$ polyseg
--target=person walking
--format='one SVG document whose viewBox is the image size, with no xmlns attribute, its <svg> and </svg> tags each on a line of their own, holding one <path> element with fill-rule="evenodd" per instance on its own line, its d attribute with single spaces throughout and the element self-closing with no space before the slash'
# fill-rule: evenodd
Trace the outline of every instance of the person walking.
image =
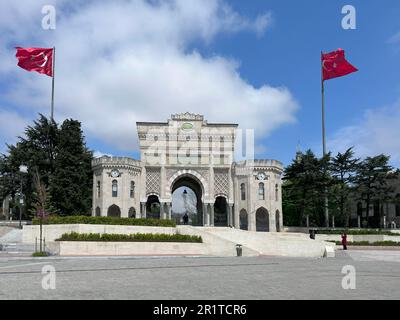
<svg viewBox="0 0 400 320">
<path fill-rule="evenodd" d="M 188 223 L 189 218 L 186 212 L 183 217 L 184 226 L 185 225 L 189 224 Z"/>
<path fill-rule="evenodd" d="M 347 250 L 347 234 L 345 233 L 343 233 L 341 237 L 342 238 L 342 242 L 341 240 L 343 246 L 343 250 Z"/>
</svg>

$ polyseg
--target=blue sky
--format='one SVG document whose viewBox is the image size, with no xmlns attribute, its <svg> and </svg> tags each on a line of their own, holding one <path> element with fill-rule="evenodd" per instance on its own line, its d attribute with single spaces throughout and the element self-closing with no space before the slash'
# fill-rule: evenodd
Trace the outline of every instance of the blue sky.
<svg viewBox="0 0 400 320">
<path fill-rule="evenodd" d="M 360 72 L 326 82 L 327 133 L 328 149 L 337 152 L 354 145 L 359 156 L 375 155 L 382 152 L 392 155 L 392 164 L 400 166 L 400 140 L 398 136 L 400 121 L 400 19 L 400 2 L 396 0 L 372 1 L 272 0 L 190 1 L 144 1 L 114 2 L 102 5 L 98 2 L 75 2 L 71 5 L 63 1 L 29 1 L 28 5 L 6 1 L 1 3 L 0 42 L 0 150 L 5 152 L 4 142 L 15 142 L 15 136 L 21 134 L 23 127 L 35 118 L 37 112 L 49 113 L 50 79 L 41 75 L 27 72 L 16 67 L 13 46 L 57 46 L 56 119 L 60 121 L 68 117 L 81 119 L 89 147 L 99 153 L 138 157 L 135 121 L 164 121 L 169 114 L 187 111 L 204 114 L 209 121 L 231 121 L 256 130 L 258 158 L 273 158 L 289 164 L 299 143 L 302 149 L 310 148 L 321 154 L 321 106 L 320 53 L 343 48 L 349 61 L 359 68 Z M 52 31 L 41 29 L 41 6 L 48 3 L 57 8 L 57 29 Z M 345 30 L 341 28 L 342 7 L 348 3 L 356 8 L 357 30 Z"/>
</svg>

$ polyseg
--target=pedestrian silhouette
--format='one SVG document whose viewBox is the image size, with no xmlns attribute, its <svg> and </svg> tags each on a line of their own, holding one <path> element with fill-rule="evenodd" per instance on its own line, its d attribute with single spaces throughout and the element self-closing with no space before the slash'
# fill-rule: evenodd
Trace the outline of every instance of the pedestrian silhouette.
<svg viewBox="0 0 400 320">
<path fill-rule="evenodd" d="M 183 217 L 183 221 L 184 225 L 187 225 L 188 223 L 189 218 L 186 212 Z"/>
</svg>

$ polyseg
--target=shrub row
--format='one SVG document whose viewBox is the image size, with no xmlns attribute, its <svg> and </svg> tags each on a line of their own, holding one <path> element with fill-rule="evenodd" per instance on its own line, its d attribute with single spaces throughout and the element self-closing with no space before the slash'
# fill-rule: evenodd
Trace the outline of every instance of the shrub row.
<svg viewBox="0 0 400 320">
<path fill-rule="evenodd" d="M 345 233 L 349 235 L 386 235 L 393 236 L 400 235 L 392 232 L 374 229 L 316 229 L 318 235 L 319 234 L 341 234 Z"/>
<path fill-rule="evenodd" d="M 180 242 L 201 243 L 203 242 L 201 236 L 194 236 L 178 234 L 172 234 L 174 235 L 166 234 L 132 234 L 128 235 L 120 234 L 96 234 L 98 233 L 82 234 L 73 232 L 64 234 L 58 239 L 55 241 L 89 241 L 112 242 Z"/>
<path fill-rule="evenodd" d="M 390 241 L 379 241 L 371 243 L 370 243 L 367 241 L 357 241 L 353 242 L 348 242 L 347 246 L 400 246 L 400 242 Z M 342 245 L 340 241 L 338 241 L 334 242 L 338 245 Z"/>
<path fill-rule="evenodd" d="M 176 222 L 172 220 L 150 219 L 118 218 L 120 217 L 106 217 L 84 216 L 50 216 L 42 220 L 44 224 L 84 224 L 107 225 L 119 225 L 142 226 L 147 226 L 170 227 L 176 227 Z M 39 218 L 34 218 L 32 222 L 35 226 L 41 223 Z"/>
</svg>

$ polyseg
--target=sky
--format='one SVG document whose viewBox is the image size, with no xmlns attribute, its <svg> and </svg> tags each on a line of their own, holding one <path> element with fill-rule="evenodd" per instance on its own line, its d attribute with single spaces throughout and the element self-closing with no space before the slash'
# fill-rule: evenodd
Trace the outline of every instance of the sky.
<svg viewBox="0 0 400 320">
<path fill-rule="evenodd" d="M 321 84 L 320 53 L 343 48 L 347 58 L 360 72 L 325 82 L 327 148 L 334 153 L 354 147 L 358 157 L 373 156 L 382 153 L 389 154 L 393 165 L 400 168 L 400 18 L 400 0 L 369 1 L 355 0 L 340 1 L 306 0 L 189 0 L 53 1 L 27 0 L 21 1 L 1 0 L 0 5 L 0 152 L 7 152 L 6 143 L 14 143 L 28 125 L 41 114 L 50 115 L 51 78 L 16 67 L 15 47 L 56 47 L 55 119 L 58 123 L 69 117 L 81 121 L 88 147 L 98 154 L 139 157 L 136 121 L 166 121 L 170 115 L 187 111 L 204 115 L 209 122 L 238 123 L 241 129 L 254 129 L 256 158 L 278 159 L 288 166 L 297 150 L 313 149 L 318 156 L 322 153 L 321 130 Z M 356 10 L 356 30 L 342 29 L 342 7 L 351 4 Z M 51 4 L 56 10 L 56 29 L 48 30 L 42 29 L 42 7 Z"/>
</svg>

